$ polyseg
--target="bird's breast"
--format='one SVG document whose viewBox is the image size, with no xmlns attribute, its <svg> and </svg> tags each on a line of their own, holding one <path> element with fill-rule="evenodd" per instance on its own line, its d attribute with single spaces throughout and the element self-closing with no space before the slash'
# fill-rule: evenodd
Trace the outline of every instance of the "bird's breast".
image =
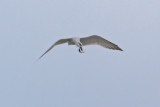
<svg viewBox="0 0 160 107">
<path fill-rule="evenodd" d="M 72 40 L 75 44 L 76 46 L 80 47 L 81 41 L 80 43 L 80 38 L 78 37 L 73 37 Z"/>
</svg>

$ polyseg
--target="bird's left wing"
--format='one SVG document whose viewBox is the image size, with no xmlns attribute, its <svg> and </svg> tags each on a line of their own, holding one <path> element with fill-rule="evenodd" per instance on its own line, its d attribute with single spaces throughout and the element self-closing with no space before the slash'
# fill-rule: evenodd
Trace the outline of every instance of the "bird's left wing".
<svg viewBox="0 0 160 107">
<path fill-rule="evenodd" d="M 67 38 L 69 39 L 61 39 L 56 42 L 43 54 L 38 58 L 40 59 L 41 58 L 47 53 L 54 47 L 57 45 L 58 45 L 72 41 L 71 40 L 71 38 Z"/>
<path fill-rule="evenodd" d="M 99 45 L 103 47 L 115 50 L 118 50 L 123 51 L 119 46 L 101 37 L 97 35 L 92 35 L 92 36 L 81 38 L 80 40 L 83 45 L 83 46 L 92 45 Z"/>
</svg>

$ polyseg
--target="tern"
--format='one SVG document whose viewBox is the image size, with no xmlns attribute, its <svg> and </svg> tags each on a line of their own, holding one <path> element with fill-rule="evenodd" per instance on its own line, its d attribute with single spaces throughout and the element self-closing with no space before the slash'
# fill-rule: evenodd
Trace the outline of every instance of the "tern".
<svg viewBox="0 0 160 107">
<path fill-rule="evenodd" d="M 68 43 L 68 45 L 76 45 L 79 49 L 77 50 L 81 53 L 84 53 L 83 48 L 83 46 L 94 45 L 98 45 L 103 47 L 106 48 L 110 49 L 123 51 L 119 46 L 105 39 L 100 36 L 96 35 L 94 35 L 90 36 L 81 38 L 77 37 L 62 39 L 61 39 L 56 42 L 45 52 L 39 57 L 39 59 L 41 58 L 53 48 L 57 45 L 64 44 L 64 43 Z"/>
</svg>

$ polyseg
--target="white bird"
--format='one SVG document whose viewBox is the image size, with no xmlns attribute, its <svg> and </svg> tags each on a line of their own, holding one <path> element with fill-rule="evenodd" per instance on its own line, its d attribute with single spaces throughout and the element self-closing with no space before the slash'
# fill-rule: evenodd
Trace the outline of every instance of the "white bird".
<svg viewBox="0 0 160 107">
<path fill-rule="evenodd" d="M 69 38 L 65 39 L 61 39 L 56 42 L 43 54 L 39 57 L 39 59 L 41 58 L 47 53 L 54 47 L 57 45 L 64 44 L 64 43 L 68 43 L 68 45 L 77 45 L 75 46 L 79 47 L 79 51 L 80 53 L 84 53 L 82 46 L 83 48 L 83 46 L 92 45 L 97 45 L 101 46 L 105 48 L 109 48 L 110 49 L 123 51 L 119 46 L 101 37 L 97 35 L 92 35 L 92 36 L 80 38 L 78 37 Z"/>
</svg>

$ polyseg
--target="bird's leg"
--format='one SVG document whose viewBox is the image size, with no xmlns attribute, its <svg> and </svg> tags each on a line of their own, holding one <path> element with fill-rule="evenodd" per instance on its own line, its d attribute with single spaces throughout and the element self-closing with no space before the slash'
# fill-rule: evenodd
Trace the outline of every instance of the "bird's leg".
<svg viewBox="0 0 160 107">
<path fill-rule="evenodd" d="M 79 51 L 80 53 L 84 53 L 83 48 L 81 47 L 79 47 Z"/>
</svg>

